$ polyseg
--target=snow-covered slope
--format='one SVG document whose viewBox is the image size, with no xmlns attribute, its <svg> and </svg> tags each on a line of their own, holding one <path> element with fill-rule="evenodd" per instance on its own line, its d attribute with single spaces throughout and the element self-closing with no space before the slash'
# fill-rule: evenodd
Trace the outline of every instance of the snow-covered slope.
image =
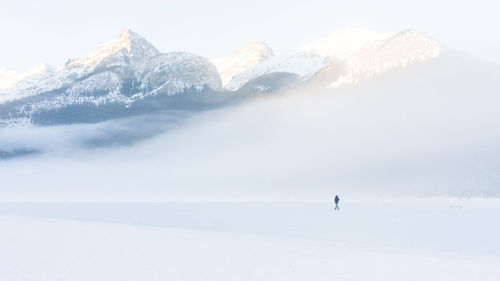
<svg viewBox="0 0 500 281">
<path fill-rule="evenodd" d="M 158 54 L 159 52 L 155 47 L 140 35 L 128 29 L 121 32 L 115 39 L 109 42 L 99 45 L 96 50 L 82 57 L 69 60 L 66 65 L 68 67 L 89 66 L 99 62 L 108 56 L 117 52 L 123 49 L 127 50 L 127 54 L 134 58 L 143 58 L 152 56 Z"/>
<path fill-rule="evenodd" d="M 222 83 L 223 86 L 230 82 L 233 77 L 239 73 L 253 66 L 258 63 L 266 60 L 273 57 L 274 55 L 273 51 L 268 45 L 261 41 L 256 40 L 247 44 L 236 53 L 230 56 L 212 59 L 211 61 L 215 66 L 220 74 Z"/>
<path fill-rule="evenodd" d="M 4 97 L 0 102 L 0 104 L 11 101 L 20 100 L 43 93 L 48 92 L 68 86 L 76 80 L 80 79 L 84 76 L 89 74 L 93 69 L 90 67 L 75 67 L 73 68 L 66 68 L 54 73 L 49 73 L 40 76 L 36 75 L 30 78 L 22 80 L 12 87 L 0 91 L 0 95 Z"/>
<path fill-rule="evenodd" d="M 189 87 L 201 88 L 207 86 L 214 90 L 219 90 L 221 87 L 221 81 L 215 67 L 210 63 L 208 59 L 191 54 L 182 52 L 174 52 L 155 56 L 141 64 L 135 69 L 135 76 L 141 83 L 141 92 L 151 95 L 168 89 L 167 94 L 172 95 Z"/>
<path fill-rule="evenodd" d="M 49 65 L 45 63 L 41 63 L 31 68 L 25 72 L 18 72 L 2 68 L 0 70 L 0 90 L 15 86 L 19 82 L 31 76 L 49 73 L 53 73 L 56 71 L 55 67 Z M 1 92 L 0 95 L 1 98 Z"/>
<path fill-rule="evenodd" d="M 444 50 L 437 41 L 431 39 L 420 31 L 412 30 L 407 30 L 399 33 L 384 40 L 378 40 L 367 44 L 345 61 L 340 63 L 336 62 L 325 68 L 319 76 L 329 75 L 332 76 L 328 87 L 333 88 L 337 88 L 347 84 L 351 84 L 370 77 L 395 69 L 403 68 L 410 65 L 427 61 L 440 55 Z"/>
<path fill-rule="evenodd" d="M 326 58 L 312 54 L 292 51 L 286 54 L 280 55 L 260 63 L 234 76 L 232 80 L 224 86 L 225 88 L 231 91 L 235 91 L 239 89 L 247 83 L 252 80 L 265 75 L 273 73 L 282 73 L 282 72 L 295 74 L 302 78 L 307 77 L 312 75 L 327 65 L 328 60 Z"/>
<path fill-rule="evenodd" d="M 19 90 L 20 89 L 26 88 L 36 84 L 37 82 L 53 75 L 57 71 L 56 68 L 45 63 L 43 63 L 30 68 L 27 72 L 21 73 L 13 71 L 5 70 L 0 70 L 0 104 L 7 101 L 22 98 L 22 95 Z"/>
<path fill-rule="evenodd" d="M 344 60 L 356 52 L 363 46 L 368 43 L 389 36 L 388 34 L 381 34 L 367 30 L 352 28 L 346 28 L 335 32 L 317 41 L 295 49 L 284 54 L 276 56 L 270 59 L 260 63 L 236 75 L 225 87 L 229 90 L 235 91 L 251 80 L 267 74 L 282 72 L 296 74 L 302 79 L 310 78 L 316 73 L 330 63 L 335 61 Z"/>
<path fill-rule="evenodd" d="M 1 68 L 0 71 L 0 89 L 4 89 L 12 86 L 22 79 L 22 73 L 21 73 L 3 68 Z"/>
</svg>

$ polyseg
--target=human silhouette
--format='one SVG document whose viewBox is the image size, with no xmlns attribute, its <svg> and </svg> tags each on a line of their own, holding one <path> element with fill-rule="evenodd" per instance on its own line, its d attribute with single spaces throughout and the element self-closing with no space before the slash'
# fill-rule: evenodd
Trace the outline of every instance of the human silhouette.
<svg viewBox="0 0 500 281">
<path fill-rule="evenodd" d="M 338 195 L 336 195 L 334 200 L 335 202 L 335 210 L 339 210 L 339 205 L 338 207 L 339 200 L 340 200 Z"/>
</svg>

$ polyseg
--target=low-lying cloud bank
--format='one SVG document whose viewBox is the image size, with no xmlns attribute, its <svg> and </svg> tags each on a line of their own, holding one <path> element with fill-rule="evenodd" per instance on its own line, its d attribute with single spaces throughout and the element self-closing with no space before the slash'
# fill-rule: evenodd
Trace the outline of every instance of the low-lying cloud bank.
<svg viewBox="0 0 500 281">
<path fill-rule="evenodd" d="M 176 112 L 93 124 L 22 129 L 6 128 L 0 130 L 0 151 L 35 151 L 40 153 L 0 161 L 0 197 L 4 200 L 213 200 L 233 199 L 244 200 L 280 200 L 327 199 L 336 193 L 349 196 L 500 196 L 500 134 L 498 67 L 481 64 L 464 59 L 443 58 L 401 73 L 396 73 L 358 85 L 331 92 L 305 90 L 262 98 L 239 106 L 195 114 Z"/>
</svg>

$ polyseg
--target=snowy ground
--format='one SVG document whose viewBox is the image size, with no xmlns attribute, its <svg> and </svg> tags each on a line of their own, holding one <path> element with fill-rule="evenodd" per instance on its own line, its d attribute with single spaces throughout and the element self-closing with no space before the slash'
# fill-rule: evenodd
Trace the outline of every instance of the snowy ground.
<svg viewBox="0 0 500 281">
<path fill-rule="evenodd" d="M 142 280 L 396 280 L 469 280 L 500 281 L 500 199 L 466 199 L 350 200 L 343 198 L 341 211 L 334 211 L 330 204 L 321 202 L 307 203 L 292 202 L 198 203 L 0 203 L 0 280 L 7 281 L 83 280 L 87 281 Z"/>
</svg>

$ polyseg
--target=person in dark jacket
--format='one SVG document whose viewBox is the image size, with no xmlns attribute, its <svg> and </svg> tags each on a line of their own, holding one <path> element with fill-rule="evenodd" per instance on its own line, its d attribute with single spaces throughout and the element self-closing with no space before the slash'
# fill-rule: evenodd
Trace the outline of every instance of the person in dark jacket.
<svg viewBox="0 0 500 281">
<path fill-rule="evenodd" d="M 340 200 L 338 195 L 336 195 L 334 200 L 335 202 L 335 210 L 339 210 L 339 205 L 338 207 L 339 200 Z"/>
</svg>

